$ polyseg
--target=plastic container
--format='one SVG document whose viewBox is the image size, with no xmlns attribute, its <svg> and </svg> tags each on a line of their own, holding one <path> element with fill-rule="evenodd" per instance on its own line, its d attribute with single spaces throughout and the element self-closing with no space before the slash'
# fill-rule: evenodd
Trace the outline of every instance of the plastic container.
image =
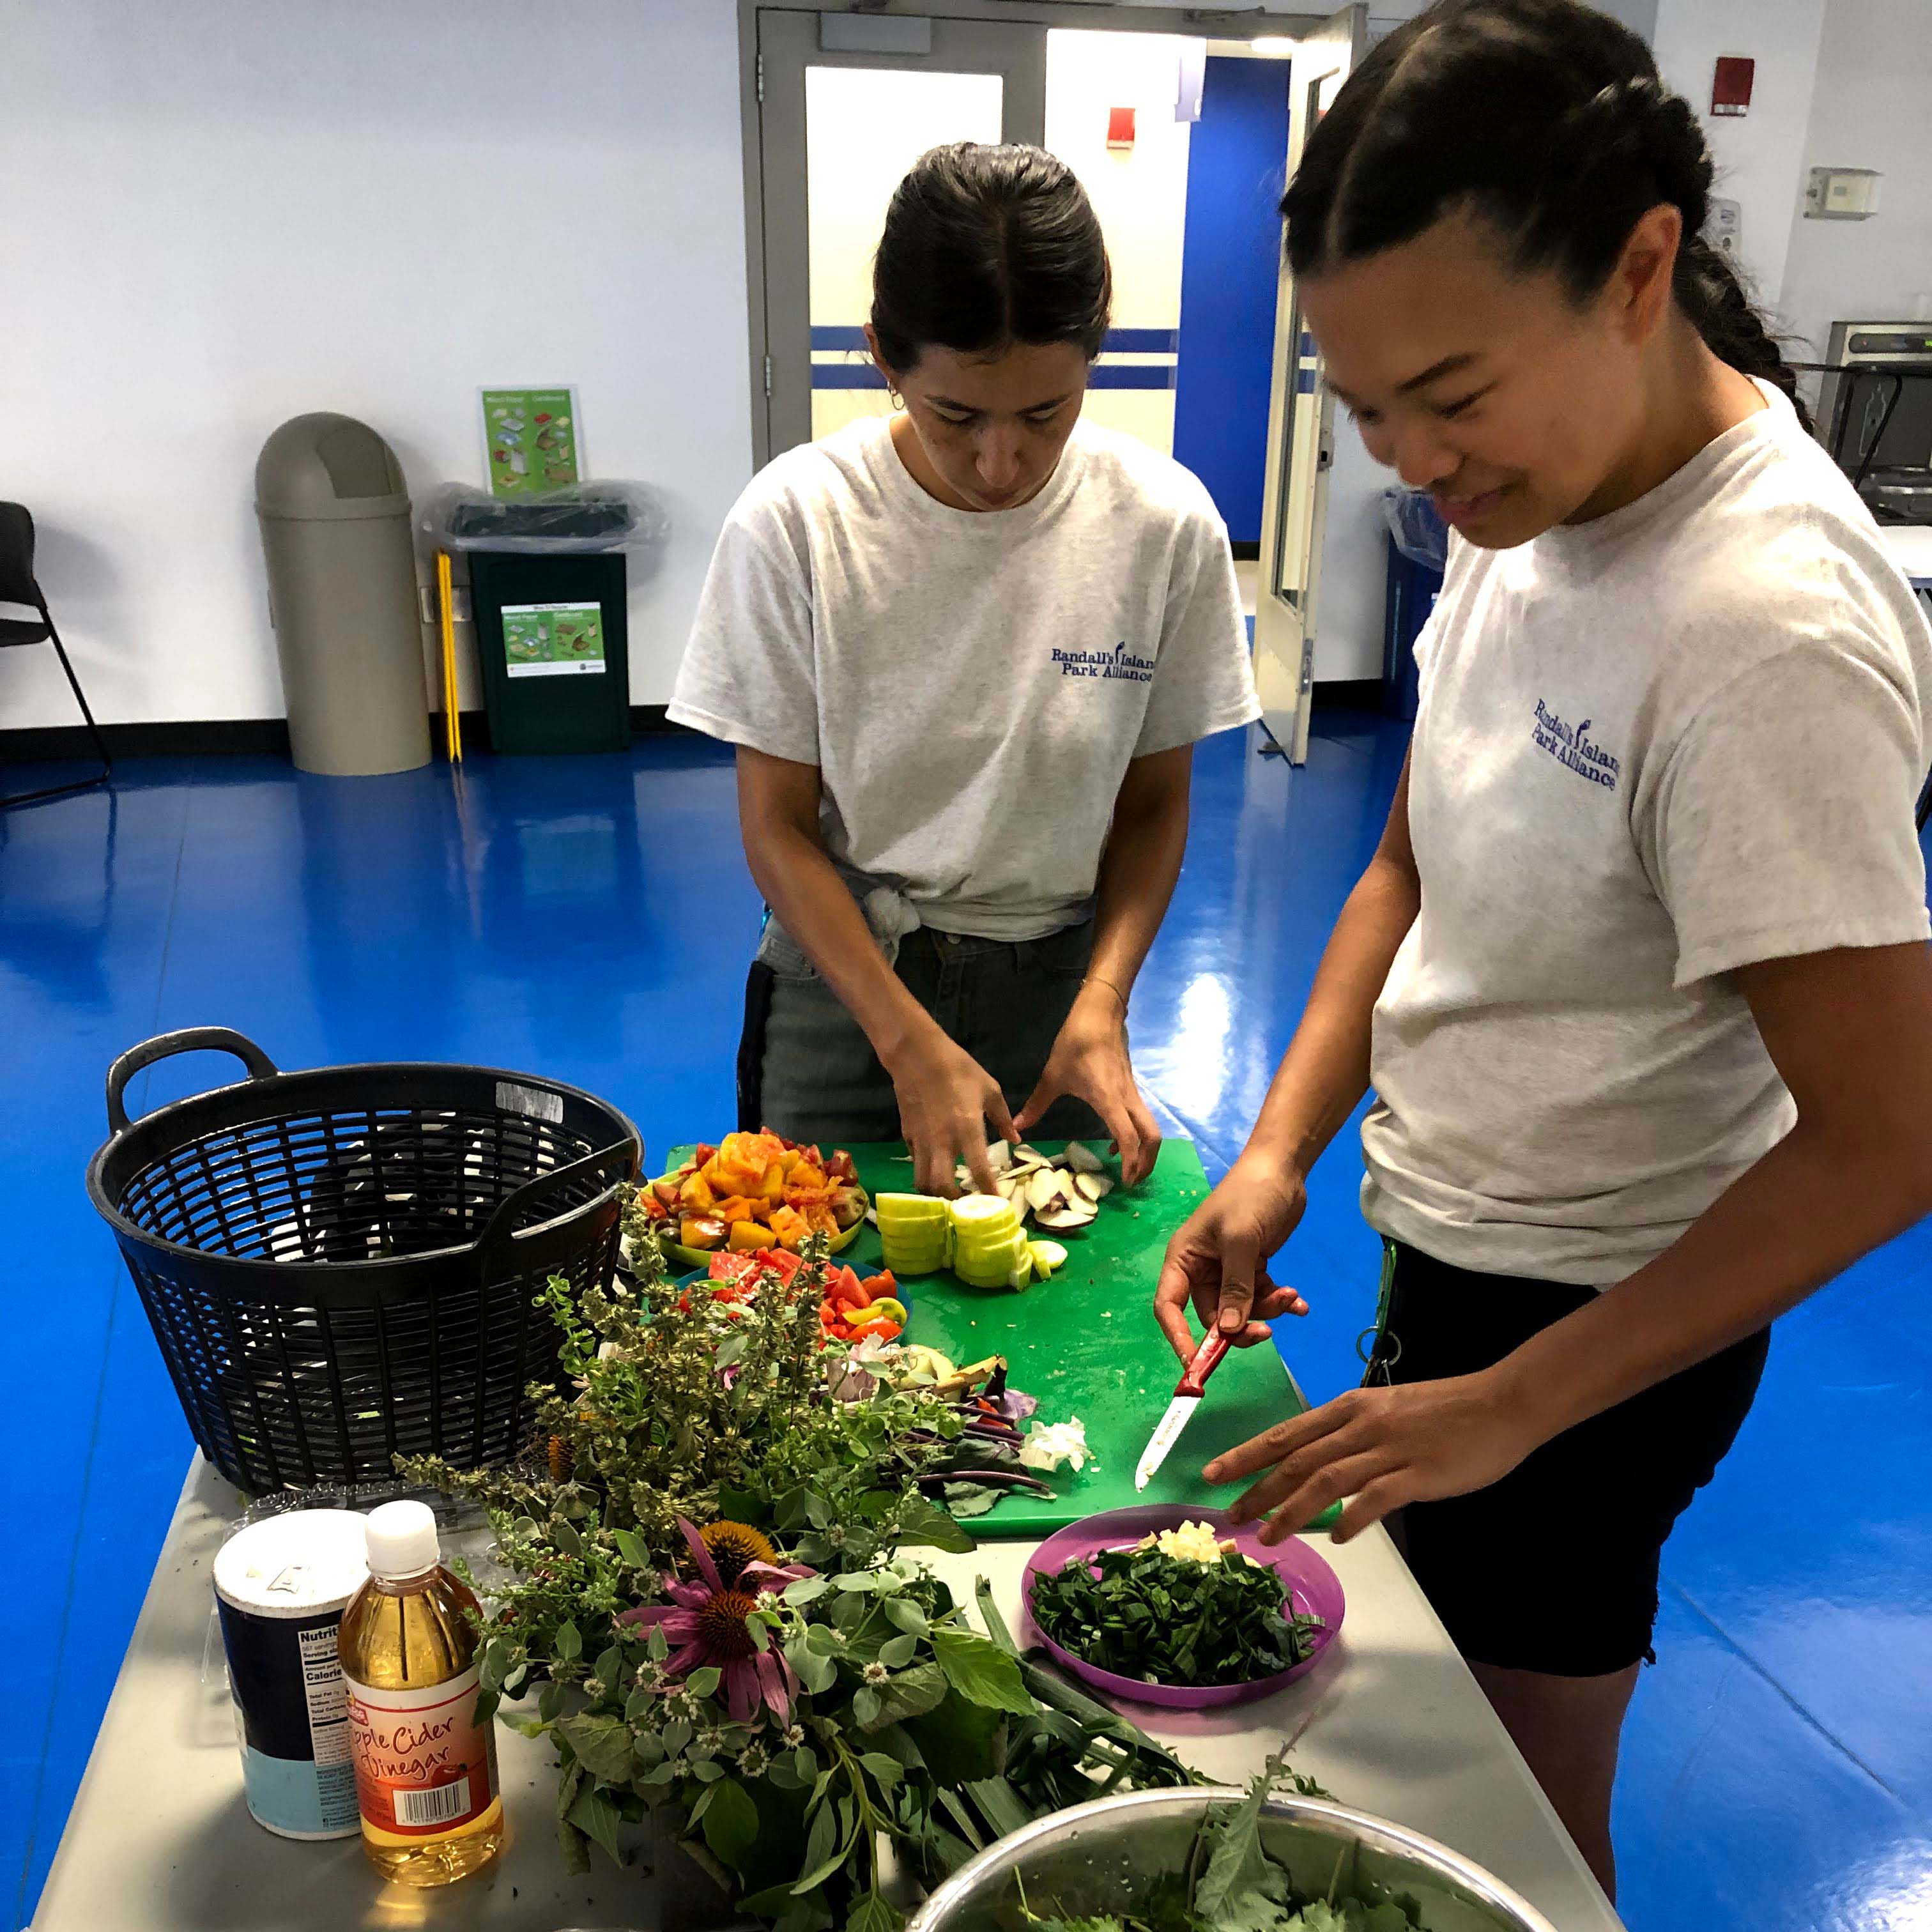
<svg viewBox="0 0 1932 1932">
<path fill-rule="evenodd" d="M 308 1840 L 354 1836 L 360 1828 L 344 1688 L 338 1654 L 338 1626 L 346 1604 L 367 1580 L 364 1517 L 347 1509 L 308 1509 L 272 1516 L 238 1530 L 218 1550 L 212 1572 L 242 1753 L 245 1801 L 255 1820 L 278 1835 Z"/>
<path fill-rule="evenodd" d="M 446 1885 L 478 1870 L 501 1849 L 505 1832 L 493 1717 L 476 1717 L 479 1688 L 476 1598 L 443 1567 L 435 1516 L 425 1503 L 404 1499 L 381 1505 L 365 1520 L 368 1577 L 343 1614 L 340 1643 L 352 1760 L 365 1853 L 386 1879 L 420 1888 Z"/>
<path fill-rule="evenodd" d="M 1413 649 L 1443 585 L 1448 531 L 1426 491 L 1391 488 L 1383 492 L 1384 515 L 1390 532 L 1384 623 L 1383 706 L 1388 715 L 1412 721 L 1419 703 L 1418 676 Z"/>
<path fill-rule="evenodd" d="M 582 1090 L 495 1069 L 436 1064 L 380 1064 L 283 1073 L 245 1036 L 218 1027 L 164 1034 L 122 1054 L 107 1076 L 110 1138 L 89 1164 L 88 1196 L 114 1229 L 199 1447 L 225 1478 L 249 1491 L 394 1479 L 394 1456 L 436 1454 L 464 1468 L 504 1462 L 532 1448 L 536 1431 L 526 1384 L 554 1376 L 558 1332 L 532 1302 L 553 1273 L 579 1286 L 609 1280 L 615 1264 L 621 1185 L 637 1174 L 642 1148 L 626 1116 Z M 242 1058 L 249 1076 L 129 1121 L 124 1092 L 136 1071 L 168 1055 L 215 1049 Z"/>
<path fill-rule="evenodd" d="M 1268 1695 L 1312 1671 L 1339 1633 L 1346 1612 L 1345 1592 L 1332 1568 L 1308 1544 L 1294 1538 L 1274 1547 L 1261 1542 L 1258 1525 L 1234 1526 L 1222 1512 L 1150 1504 L 1105 1512 L 1074 1523 L 1048 1538 L 1028 1560 L 1022 1580 L 1022 1630 L 1027 1639 L 1037 1638 L 1058 1663 L 1106 1695 L 1171 1709 L 1196 1712 L 1245 1702 Z M 1150 1534 L 1179 1528 L 1189 1520 L 1207 1522 L 1220 1538 L 1233 1538 L 1243 1555 L 1280 1574 L 1286 1600 L 1298 1612 L 1321 1617 L 1324 1626 L 1309 1638 L 1309 1654 L 1300 1663 L 1268 1677 L 1230 1685 L 1191 1686 L 1150 1684 L 1094 1666 L 1065 1649 L 1040 1630 L 1030 1608 L 1034 1579 L 1060 1570 L 1070 1560 L 1103 1550 L 1131 1548 Z"/>
</svg>

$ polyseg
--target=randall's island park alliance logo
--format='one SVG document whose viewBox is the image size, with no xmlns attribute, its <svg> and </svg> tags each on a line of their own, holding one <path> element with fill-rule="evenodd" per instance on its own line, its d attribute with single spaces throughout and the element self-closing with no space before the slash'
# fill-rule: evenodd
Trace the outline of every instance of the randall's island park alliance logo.
<svg viewBox="0 0 1932 1932">
<path fill-rule="evenodd" d="M 1588 737 L 1592 719 L 1586 718 L 1574 726 L 1551 711 L 1539 698 L 1535 704 L 1532 741 L 1567 767 L 1593 783 L 1613 791 L 1617 788 L 1621 762 Z"/>
<path fill-rule="evenodd" d="M 1141 683 L 1151 682 L 1156 667 L 1154 661 L 1133 655 L 1123 640 L 1112 652 L 1052 650 L 1052 661 L 1060 667 L 1064 676 L 1126 680 Z"/>
</svg>

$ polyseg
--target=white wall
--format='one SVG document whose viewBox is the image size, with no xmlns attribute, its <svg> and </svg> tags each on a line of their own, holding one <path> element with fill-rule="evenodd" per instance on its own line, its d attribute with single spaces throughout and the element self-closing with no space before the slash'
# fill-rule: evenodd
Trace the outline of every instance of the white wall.
<svg viewBox="0 0 1932 1932">
<path fill-rule="evenodd" d="M 1113 327 L 1178 330 L 1191 124 L 1174 119 L 1183 39 L 1162 34 L 1075 29 L 1050 30 L 1048 37 L 1045 137 L 1046 148 L 1070 166 L 1088 193 L 1107 242 L 1114 277 Z M 1172 451 L 1175 391 L 1094 388 L 1082 407 L 1085 419 L 1140 437 L 1167 454 Z M 1113 106 L 1136 109 L 1136 140 L 1131 150 L 1107 147 L 1108 110 Z M 1173 358 L 1113 357 L 1112 362 L 1159 360 L 1172 367 Z"/>
<path fill-rule="evenodd" d="M 1932 319 L 1932 4 L 1927 0 L 1828 0 L 1802 164 L 1876 168 L 1883 173 L 1880 212 L 1868 220 L 1850 222 L 1807 219 L 1794 207 L 1789 223 L 1788 257 L 1779 308 L 1790 324 L 1821 351 L 1834 319 Z"/>
<path fill-rule="evenodd" d="M 645 478 L 669 492 L 677 530 L 662 571 L 632 596 L 632 698 L 664 699 L 718 525 L 751 470 L 736 18 L 727 0 L 350 0 L 263 8 L 240 0 L 14 0 L 0 67 L 0 419 L 8 422 L 0 494 L 28 502 L 41 526 L 40 578 L 99 716 L 112 720 L 263 717 L 283 711 L 252 503 L 252 467 L 263 438 L 291 415 L 329 408 L 363 418 L 389 438 L 414 490 L 479 471 L 476 386 L 575 382 L 595 472 Z M 12 652 L 0 683 L 0 727 L 74 722 L 50 652 Z"/>
<path fill-rule="evenodd" d="M 1740 208 L 1740 257 L 1760 301 L 1775 308 L 1784 281 L 1793 207 L 1802 190 L 1804 150 L 1827 0 L 1659 0 L 1654 50 L 1664 80 L 1702 116 L 1718 176 L 1714 194 L 1738 201 Z M 1714 118 L 1708 112 L 1714 61 L 1720 55 L 1746 55 L 1756 61 L 1753 98 L 1747 116 Z"/>
</svg>

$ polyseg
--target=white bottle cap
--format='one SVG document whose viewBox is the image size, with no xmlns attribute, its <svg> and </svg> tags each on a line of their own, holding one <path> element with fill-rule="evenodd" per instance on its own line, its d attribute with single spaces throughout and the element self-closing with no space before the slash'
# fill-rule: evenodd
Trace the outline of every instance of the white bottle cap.
<svg viewBox="0 0 1932 1932">
<path fill-rule="evenodd" d="M 434 1514 L 428 1505 L 418 1501 L 400 1500 L 380 1505 L 366 1520 L 367 1562 L 371 1576 L 388 1581 L 421 1575 L 437 1567 L 440 1556 L 440 1539 Z"/>
</svg>

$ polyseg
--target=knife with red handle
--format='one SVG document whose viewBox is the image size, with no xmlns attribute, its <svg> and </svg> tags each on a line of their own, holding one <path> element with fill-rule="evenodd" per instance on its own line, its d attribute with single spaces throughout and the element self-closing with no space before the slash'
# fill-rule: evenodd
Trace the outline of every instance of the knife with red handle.
<svg viewBox="0 0 1932 1932">
<path fill-rule="evenodd" d="M 1136 1468 L 1136 1492 L 1144 1491 L 1193 1416 L 1205 1392 L 1206 1382 L 1225 1359 L 1232 1346 L 1231 1340 L 1216 1327 L 1207 1334 L 1188 1363 L 1162 1418 L 1153 1434 Z M 1341 1504 L 1330 1504 L 1304 1526 L 1312 1530 L 1331 1528 L 1341 1514 Z"/>
</svg>

